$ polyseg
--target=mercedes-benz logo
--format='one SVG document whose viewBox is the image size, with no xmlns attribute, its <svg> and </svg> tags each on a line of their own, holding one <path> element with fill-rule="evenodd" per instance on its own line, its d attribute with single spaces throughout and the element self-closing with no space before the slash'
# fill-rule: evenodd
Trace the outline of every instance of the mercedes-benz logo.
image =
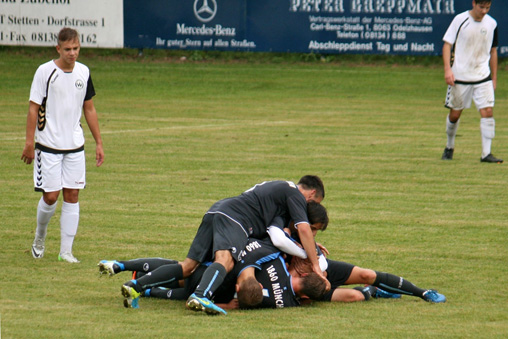
<svg viewBox="0 0 508 339">
<path fill-rule="evenodd" d="M 195 15 L 201 22 L 206 23 L 212 20 L 215 16 L 217 12 L 217 4 L 216 0 L 195 0 L 194 3 L 194 13 Z"/>
</svg>

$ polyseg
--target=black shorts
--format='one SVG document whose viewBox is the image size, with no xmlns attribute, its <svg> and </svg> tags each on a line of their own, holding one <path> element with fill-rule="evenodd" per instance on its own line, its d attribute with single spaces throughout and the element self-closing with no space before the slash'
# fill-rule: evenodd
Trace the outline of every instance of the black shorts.
<svg viewBox="0 0 508 339">
<path fill-rule="evenodd" d="M 209 261 L 213 261 L 215 252 L 221 250 L 229 250 L 235 261 L 238 261 L 240 254 L 245 247 L 248 241 L 248 235 L 241 224 L 228 216 L 220 212 L 209 212 L 204 216 L 189 250 L 187 257 L 202 263 Z"/>
<path fill-rule="evenodd" d="M 331 301 L 332 296 L 335 289 L 344 284 L 349 278 L 355 265 L 344 262 L 327 259 L 328 264 L 327 273 L 327 278 L 331 285 L 331 290 L 322 297 L 321 301 Z"/>
</svg>

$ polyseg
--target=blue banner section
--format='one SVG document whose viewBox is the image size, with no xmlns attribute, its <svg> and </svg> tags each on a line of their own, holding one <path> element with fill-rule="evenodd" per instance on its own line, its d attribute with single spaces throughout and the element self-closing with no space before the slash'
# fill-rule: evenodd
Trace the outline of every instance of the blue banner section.
<svg viewBox="0 0 508 339">
<path fill-rule="evenodd" d="M 295 52 L 329 54 L 345 53 L 352 54 L 386 54 L 441 55 L 442 37 L 454 16 L 472 8 L 472 1 L 437 0 L 164 0 L 124 0 L 124 47 L 205 50 Z M 498 22 L 500 56 L 508 56 L 508 27 L 502 22 L 503 14 L 508 13 L 508 2 L 493 1 L 490 13 Z"/>
</svg>

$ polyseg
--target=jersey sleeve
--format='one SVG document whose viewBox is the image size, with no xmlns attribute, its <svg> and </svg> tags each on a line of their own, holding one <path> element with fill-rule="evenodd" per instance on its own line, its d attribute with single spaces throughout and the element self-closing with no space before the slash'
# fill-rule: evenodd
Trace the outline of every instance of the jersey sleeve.
<svg viewBox="0 0 508 339">
<path fill-rule="evenodd" d="M 287 254 L 299 257 L 303 259 L 307 259 L 307 255 L 304 249 L 299 247 L 294 240 L 290 239 L 288 235 L 280 228 L 276 226 L 269 226 L 267 231 L 274 246 Z"/>
<path fill-rule="evenodd" d="M 498 47 L 499 43 L 498 42 L 498 28 L 496 27 L 494 31 L 494 35 L 493 39 L 492 48 L 494 48 Z"/>
<path fill-rule="evenodd" d="M 287 201 L 289 213 L 292 221 L 297 229 L 299 223 L 309 223 L 307 213 L 307 204 L 304 197 L 298 192 L 298 194 L 295 194 L 289 197 Z"/>
<path fill-rule="evenodd" d="M 84 100 L 85 101 L 92 99 L 94 95 L 95 96 L 96 95 L 92 80 L 91 76 L 90 74 L 87 83 L 87 87 L 86 94 Z"/>
<path fill-rule="evenodd" d="M 39 105 L 41 105 L 45 96 L 46 92 L 46 83 L 47 79 L 44 79 L 44 75 L 43 68 L 39 67 L 35 73 L 32 83 L 31 87 L 29 100 Z"/>
<path fill-rule="evenodd" d="M 460 21 L 458 17 L 455 17 L 452 21 L 445 34 L 443 38 L 443 41 L 453 45 L 455 43 L 457 35 L 458 30 L 460 25 L 459 23 Z"/>
</svg>

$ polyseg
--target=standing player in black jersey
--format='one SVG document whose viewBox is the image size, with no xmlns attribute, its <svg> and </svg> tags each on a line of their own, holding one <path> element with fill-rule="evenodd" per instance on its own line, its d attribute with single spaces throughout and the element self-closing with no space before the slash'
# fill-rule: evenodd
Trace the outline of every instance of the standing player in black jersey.
<svg viewBox="0 0 508 339">
<path fill-rule="evenodd" d="M 314 272 L 326 281 L 320 268 L 315 249 L 315 243 L 306 212 L 308 201 L 321 202 L 325 195 L 323 183 L 319 177 L 307 175 L 301 178 L 297 185 L 289 181 L 269 181 L 256 185 L 239 196 L 222 200 L 214 204 L 205 215 L 194 239 L 186 259 L 182 262 L 160 272 L 155 271 L 148 277 L 143 277 L 142 283 L 135 280 L 125 283 L 122 287 L 122 293 L 127 301 L 123 304 L 131 305 L 131 301 L 139 297 L 140 292 L 153 284 L 160 285 L 161 281 L 181 280 L 189 276 L 200 263 L 213 260 L 212 264 L 207 268 L 195 292 L 188 298 L 187 307 L 195 311 L 205 311 L 212 314 L 227 313 L 217 307 L 209 300 L 215 291 L 222 283 L 227 273 L 231 271 L 241 251 L 247 243 L 249 237 L 260 238 L 265 236 L 269 224 L 276 216 L 282 216 L 295 221 L 295 225 Z"/>
</svg>

